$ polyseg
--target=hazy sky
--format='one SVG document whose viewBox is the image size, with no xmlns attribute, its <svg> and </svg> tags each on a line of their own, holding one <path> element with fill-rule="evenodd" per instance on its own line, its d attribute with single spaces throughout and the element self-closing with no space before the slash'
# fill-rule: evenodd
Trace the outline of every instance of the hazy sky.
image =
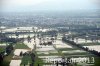
<svg viewBox="0 0 100 66">
<path fill-rule="evenodd" d="M 86 10 L 93 9 L 97 9 L 98 7 L 97 3 L 100 4 L 100 1 L 98 0 L 2 0 L 2 3 L 0 3 L 1 5 L 1 11 L 12 12 L 24 12 L 22 11 L 26 12 L 39 11 L 47 10 L 50 11 L 56 11 L 71 10 L 79 10 L 83 9 Z"/>
</svg>

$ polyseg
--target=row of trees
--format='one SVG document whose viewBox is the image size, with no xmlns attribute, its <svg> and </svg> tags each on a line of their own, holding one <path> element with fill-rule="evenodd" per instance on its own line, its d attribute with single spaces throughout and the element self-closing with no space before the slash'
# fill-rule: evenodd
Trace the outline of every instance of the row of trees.
<svg viewBox="0 0 100 66">
<path fill-rule="evenodd" d="M 48 46 L 53 44 L 51 43 L 53 42 L 43 42 L 45 43 L 40 43 L 40 45 L 46 45 L 44 46 L 48 45 Z"/>
<path fill-rule="evenodd" d="M 63 37 L 62 40 L 63 41 L 75 46 L 76 46 L 84 50 L 89 52 L 98 56 L 100 56 L 100 52 L 93 50 L 91 50 L 86 47 L 86 48 L 80 45 L 81 44 L 77 44 L 73 41 L 70 41 L 65 38 L 67 37 Z"/>
<path fill-rule="evenodd" d="M 77 43 L 78 43 L 79 37 L 85 39 L 85 42 L 87 42 L 87 40 L 91 40 L 93 42 L 91 43 L 96 42 L 98 43 L 98 41 L 100 37 L 96 36 L 89 36 L 87 37 L 86 35 L 82 36 L 77 36 L 71 35 L 73 36 L 68 36 L 67 39 L 70 40 L 74 41 L 75 38 L 76 42 Z"/>
</svg>

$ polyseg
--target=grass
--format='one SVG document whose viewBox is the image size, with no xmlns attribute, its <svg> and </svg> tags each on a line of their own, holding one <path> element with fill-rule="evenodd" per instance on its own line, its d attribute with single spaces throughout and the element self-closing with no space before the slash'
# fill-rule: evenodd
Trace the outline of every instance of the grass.
<svg viewBox="0 0 100 66">
<path fill-rule="evenodd" d="M 85 46 L 97 45 L 100 45 L 100 43 L 96 43 L 98 42 L 94 43 L 84 43 L 80 45 Z"/>
<path fill-rule="evenodd" d="M 0 47 L 0 52 L 6 51 L 5 50 L 6 47 Z"/>
<path fill-rule="evenodd" d="M 95 63 L 94 61 L 94 66 L 100 66 L 100 57 L 94 57 Z"/>
<path fill-rule="evenodd" d="M 35 59 L 34 66 L 38 66 L 39 63 L 39 66 L 43 66 L 43 62 L 44 63 L 42 59 L 38 58 L 38 56 L 36 52 L 34 52 L 35 54 Z"/>
<path fill-rule="evenodd" d="M 40 58 L 36 57 L 35 60 L 34 66 L 39 66 L 37 65 L 41 66 L 51 64 L 53 63 L 48 63 L 42 62 L 44 61 Z"/>
<path fill-rule="evenodd" d="M 28 63 L 32 63 L 32 61 L 31 56 L 25 56 L 22 58 L 22 61 L 21 65 L 25 65 L 23 64 L 28 65 Z"/>
<path fill-rule="evenodd" d="M 18 43 L 15 45 L 15 49 L 28 49 L 30 48 L 26 45 L 22 43 Z"/>
<path fill-rule="evenodd" d="M 86 52 L 82 52 L 84 53 L 64 53 L 64 55 L 87 55 L 91 53 Z"/>
<path fill-rule="evenodd" d="M 34 66 L 38 66 L 39 63 L 39 66 L 43 66 L 44 63 L 43 60 L 37 57 L 36 57 L 35 61 Z"/>
<path fill-rule="evenodd" d="M 69 51 L 74 50 L 78 50 L 78 48 L 63 48 L 61 49 L 56 49 L 59 51 Z"/>
<path fill-rule="evenodd" d="M 7 43 L 5 42 L 1 42 L 0 40 L 0 44 Z"/>
</svg>

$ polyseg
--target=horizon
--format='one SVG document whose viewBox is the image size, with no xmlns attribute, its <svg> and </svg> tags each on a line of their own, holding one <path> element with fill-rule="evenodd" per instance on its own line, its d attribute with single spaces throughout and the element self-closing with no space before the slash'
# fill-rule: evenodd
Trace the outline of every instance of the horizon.
<svg viewBox="0 0 100 66">
<path fill-rule="evenodd" d="M 97 2 L 100 2 L 97 0 L 3 0 L 5 1 L 2 0 L 1 8 L 1 12 L 37 12 L 48 11 L 52 11 L 50 12 L 55 11 L 76 11 L 85 10 L 83 11 L 87 10 L 92 11 L 90 10 L 100 9 L 98 5 L 97 6 Z"/>
</svg>

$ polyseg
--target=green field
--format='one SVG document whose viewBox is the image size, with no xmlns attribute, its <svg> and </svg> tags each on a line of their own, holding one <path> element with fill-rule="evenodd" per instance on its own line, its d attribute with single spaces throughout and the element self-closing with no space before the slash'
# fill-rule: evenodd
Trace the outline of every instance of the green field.
<svg viewBox="0 0 100 66">
<path fill-rule="evenodd" d="M 18 43 L 15 45 L 15 49 L 28 49 L 30 48 L 26 45 L 22 43 Z"/>
<path fill-rule="evenodd" d="M 100 45 L 100 43 L 96 43 L 98 42 L 94 43 L 83 43 L 79 45 L 86 46 L 96 45 Z"/>
<path fill-rule="evenodd" d="M 31 57 L 29 56 L 23 56 L 21 65 L 25 65 L 24 64 L 26 65 L 30 63 L 32 63 Z"/>
<path fill-rule="evenodd" d="M 5 47 L 0 47 L 0 52 L 1 52 L 5 51 Z"/>
</svg>

